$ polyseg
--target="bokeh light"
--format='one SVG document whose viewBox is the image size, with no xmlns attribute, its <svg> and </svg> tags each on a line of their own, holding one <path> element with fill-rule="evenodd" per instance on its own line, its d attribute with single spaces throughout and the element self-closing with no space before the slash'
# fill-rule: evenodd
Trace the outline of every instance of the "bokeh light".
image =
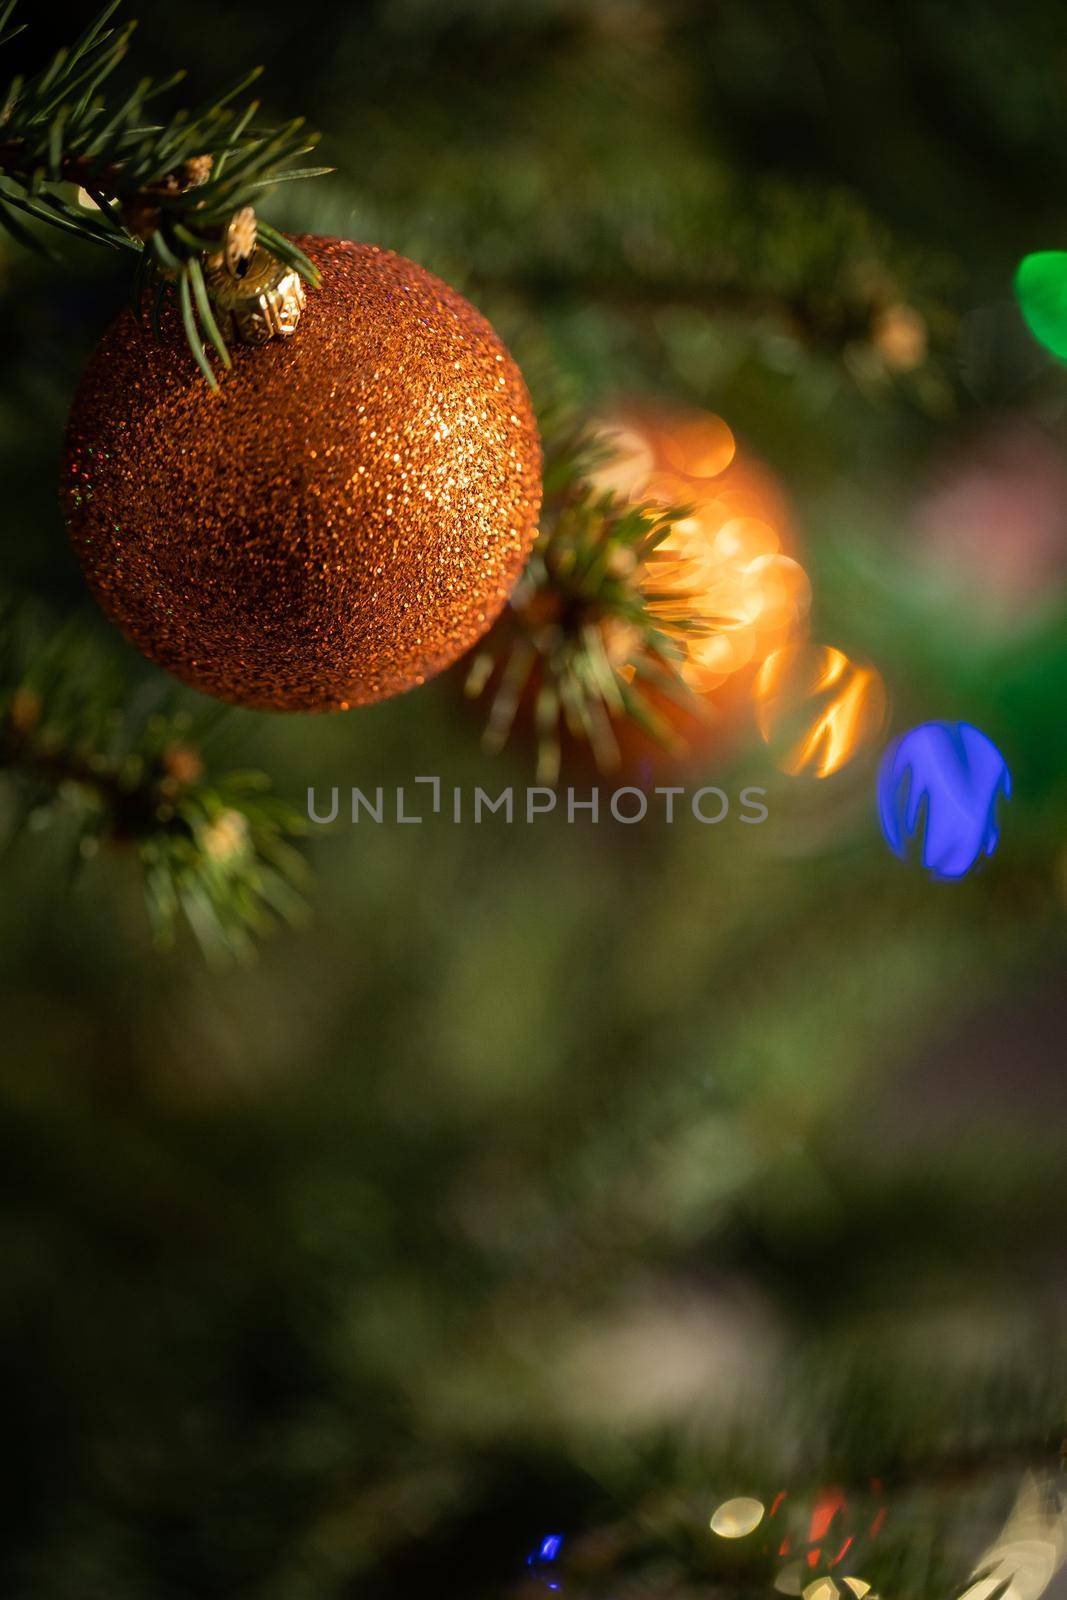
<svg viewBox="0 0 1067 1600">
<path fill-rule="evenodd" d="M 1061 360 L 1067 359 L 1067 252 L 1046 250 L 1029 254 L 1020 263 L 1015 276 L 1015 291 L 1022 315 L 1031 333 L 1049 351 Z"/>
<path fill-rule="evenodd" d="M 540 1587 L 557 1593 L 563 1587 L 556 1574 L 558 1570 L 557 1566 L 564 1542 L 562 1534 L 552 1533 L 543 1537 L 527 1557 L 526 1565 L 537 1578 Z"/>
<path fill-rule="evenodd" d="M 609 419 L 598 427 L 614 454 L 595 473 L 596 484 L 637 502 L 648 501 L 687 508 L 650 562 L 646 593 L 655 596 L 655 609 L 665 620 L 695 624 L 685 636 L 681 675 L 697 695 L 710 695 L 743 670 L 756 668 L 770 652 L 804 635 L 812 592 L 806 572 L 786 548 L 789 519 L 779 490 L 765 470 L 741 455 L 732 431 L 724 420 L 711 413 L 684 412 Z"/>
<path fill-rule="evenodd" d="M 998 804 L 1011 795 L 1011 777 L 1002 753 L 985 734 L 968 723 L 926 722 L 896 739 L 885 753 L 878 778 L 878 806 L 883 833 L 892 851 L 904 860 L 914 844 L 924 868 L 935 878 L 957 879 L 969 872 L 982 857 L 993 855 L 999 841 Z"/>
<path fill-rule="evenodd" d="M 710 1518 L 710 1529 L 722 1538 L 737 1539 L 745 1537 L 758 1527 L 763 1518 L 765 1509 L 761 1501 L 753 1497 L 739 1496 L 728 1500 L 719 1505 Z"/>
<path fill-rule="evenodd" d="M 801 1592 L 804 1600 L 837 1600 L 841 1597 L 855 1596 L 857 1600 L 864 1600 L 867 1596 L 872 1600 L 878 1600 L 871 1593 L 871 1585 L 864 1580 L 850 1576 L 843 1577 L 839 1583 L 829 1576 L 822 1576 L 807 1584 Z"/>
<path fill-rule="evenodd" d="M 1035 1475 L 1024 1480 L 1015 1504 L 1001 1533 L 979 1560 L 972 1583 L 966 1588 L 959 1600 L 1039 1600 L 1067 1559 L 1067 1519 L 1055 1485 L 1041 1482 Z"/>
<path fill-rule="evenodd" d="M 836 647 L 800 642 L 776 650 L 763 661 L 754 686 L 757 722 L 763 740 L 776 749 L 779 768 L 790 775 L 831 776 L 877 739 L 886 725 L 887 698 L 883 680 L 873 667 L 857 664 Z"/>
<path fill-rule="evenodd" d="M 737 451 L 736 441 L 728 425 L 719 416 L 709 413 L 691 415 L 666 424 L 657 431 L 661 454 L 667 468 L 696 480 L 712 479 L 721 475 L 734 461 Z"/>
<path fill-rule="evenodd" d="M 964 618 L 969 636 L 998 636 L 1045 623 L 1063 604 L 1067 577 L 1067 453 L 1053 433 L 1017 415 L 991 421 L 965 439 L 954 442 L 939 459 L 914 511 L 914 565 L 944 615 Z"/>
<path fill-rule="evenodd" d="M 922 365 L 927 358 L 929 346 L 929 332 L 925 319 L 918 310 L 905 304 L 893 304 L 881 311 L 874 320 L 871 332 L 871 341 L 889 371 L 907 373 Z"/>
</svg>

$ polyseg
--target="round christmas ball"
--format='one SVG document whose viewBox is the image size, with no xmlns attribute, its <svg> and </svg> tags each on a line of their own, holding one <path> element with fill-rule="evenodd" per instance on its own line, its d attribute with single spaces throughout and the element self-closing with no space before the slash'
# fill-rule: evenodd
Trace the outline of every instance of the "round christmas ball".
<svg viewBox="0 0 1067 1600">
<path fill-rule="evenodd" d="M 67 428 L 62 494 L 71 537 L 90 586 L 106 612 L 147 656 L 199 690 L 246 706 L 298 711 L 335 710 L 379 700 L 419 685 L 467 652 L 500 613 L 534 543 L 541 497 L 539 440 L 522 374 L 488 322 L 461 296 L 423 268 L 387 250 L 329 238 L 297 240 L 322 275 L 293 336 L 256 347 L 231 344 L 232 366 L 213 393 L 191 358 L 177 314 L 164 315 L 160 340 L 127 309 L 102 337 L 78 389 Z"/>
</svg>

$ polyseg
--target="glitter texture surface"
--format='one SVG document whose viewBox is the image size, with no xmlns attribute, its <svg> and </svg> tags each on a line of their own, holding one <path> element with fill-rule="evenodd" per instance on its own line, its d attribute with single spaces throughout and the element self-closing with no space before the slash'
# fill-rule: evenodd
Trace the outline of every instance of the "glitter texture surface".
<svg viewBox="0 0 1067 1600">
<path fill-rule="evenodd" d="M 213 396 L 190 356 L 176 318 L 164 319 L 162 343 L 125 311 L 105 333 L 78 388 L 68 427 L 62 496 L 74 547 L 102 607 L 146 655 L 198 689 L 248 706 L 307 711 L 343 709 L 396 694 L 421 683 L 469 649 L 499 614 L 528 556 L 536 531 L 541 495 L 539 442 L 523 377 L 486 320 L 456 292 L 412 262 L 385 250 L 327 238 L 297 240 L 322 273 L 295 336 L 257 348 L 234 346 L 232 372 L 220 372 L 221 392 Z"/>
</svg>

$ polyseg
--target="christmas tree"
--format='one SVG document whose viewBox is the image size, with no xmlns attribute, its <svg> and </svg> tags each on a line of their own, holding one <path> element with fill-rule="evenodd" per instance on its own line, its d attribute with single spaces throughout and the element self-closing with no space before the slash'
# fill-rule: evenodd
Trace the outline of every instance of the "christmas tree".
<svg viewBox="0 0 1067 1600">
<path fill-rule="evenodd" d="M 1057 360 L 1058 262 L 1018 263 L 1063 244 L 1062 19 L 1047 1 L 788 6 L 618 0 L 386 0 L 365 6 L 138 5 L 139 17 L 0 5 L 0 472 L 5 490 L 0 796 L 3 842 L 3 1340 L 9 1383 L 2 1590 L 16 1600 L 405 1600 L 409 1596 L 863 1596 L 1031 1600 L 1063 1583 L 1064 1352 L 1060 1281 L 1067 787 L 1067 374 Z M 481 590 L 470 552 L 440 614 L 472 621 L 412 667 L 412 691 L 319 717 L 199 694 L 155 623 L 131 644 L 99 611 L 127 580 L 85 549 L 107 473 L 58 477 L 71 407 L 90 356 L 116 389 L 101 426 L 141 419 L 167 469 L 129 499 L 133 521 L 187 506 L 189 537 L 216 526 L 218 501 L 185 489 L 185 406 L 196 406 L 223 479 L 234 397 L 268 370 L 299 376 L 332 290 L 317 239 L 382 246 L 453 288 L 463 337 L 522 369 L 543 445 L 539 537 L 516 499 L 514 559 Z M 975 751 L 957 725 L 981 731 L 999 759 L 961 869 L 930 852 L 944 813 L 936 776 Z M 307 443 L 260 477 L 250 516 L 270 527 L 318 481 Z M 256 261 L 299 323 L 263 346 L 242 343 L 243 281 Z M 499 500 L 490 459 L 431 503 L 441 520 Z M 410 612 L 378 602 L 359 638 L 391 651 Z M 238 561 L 231 590 L 248 617 L 269 591 Z M 364 436 L 324 401 L 324 451 Z M 931 762 L 922 816 L 897 813 L 902 791 Z M 382 426 L 412 438 L 411 422 L 386 395 Z M 293 417 L 266 412 L 265 460 Z M 117 346 L 100 336 L 133 297 Z"/>
</svg>

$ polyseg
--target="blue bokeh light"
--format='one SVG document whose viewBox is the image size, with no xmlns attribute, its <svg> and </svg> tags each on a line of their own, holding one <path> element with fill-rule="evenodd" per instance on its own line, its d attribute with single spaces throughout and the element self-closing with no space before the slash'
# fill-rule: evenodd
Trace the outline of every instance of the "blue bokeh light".
<svg viewBox="0 0 1067 1600">
<path fill-rule="evenodd" d="M 527 1558 L 526 1565 L 541 1573 L 557 1561 L 563 1545 L 563 1536 L 559 1534 L 549 1534 L 543 1538 Z M 545 1587 L 553 1591 L 560 1591 L 561 1585 L 558 1580 L 548 1573 L 540 1578 Z"/>
<path fill-rule="evenodd" d="M 1004 756 L 986 735 L 971 724 L 933 721 L 915 727 L 891 744 L 884 756 L 878 778 L 878 807 L 883 834 L 894 853 L 907 860 L 914 840 L 920 842 L 919 857 L 924 868 L 938 879 L 961 879 L 982 858 L 992 855 L 999 841 L 997 804 L 1011 795 L 1011 777 Z"/>
</svg>

